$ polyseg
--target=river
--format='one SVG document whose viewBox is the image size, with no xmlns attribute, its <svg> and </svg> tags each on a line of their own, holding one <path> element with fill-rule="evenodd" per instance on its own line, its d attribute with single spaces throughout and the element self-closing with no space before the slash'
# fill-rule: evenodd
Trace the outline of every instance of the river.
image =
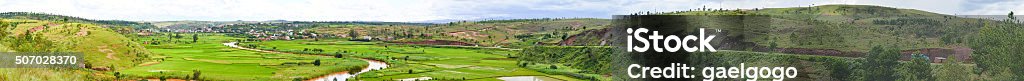
<svg viewBox="0 0 1024 81">
<path fill-rule="evenodd" d="M 389 65 L 387 63 L 380 61 L 368 59 L 360 58 L 358 59 L 368 62 L 368 66 L 359 71 L 354 74 L 350 74 L 350 73 L 351 72 L 347 71 L 336 72 L 329 75 L 322 76 L 312 79 L 306 80 L 309 81 L 344 81 L 349 78 L 353 77 L 356 75 L 373 70 L 382 69 L 387 68 Z M 248 50 L 273 53 L 290 54 L 294 54 L 295 53 L 290 53 L 273 51 L 261 50 L 249 48 L 241 47 L 237 45 L 237 42 L 230 42 L 228 43 L 222 43 L 226 46 L 247 50 Z"/>
<path fill-rule="evenodd" d="M 360 60 L 363 60 L 369 63 L 369 65 L 358 72 L 354 74 L 350 74 L 350 72 L 346 71 L 338 72 L 325 76 L 323 76 L 316 78 L 308 80 L 306 81 L 344 81 L 349 78 L 354 77 L 354 75 L 356 75 L 373 70 L 387 68 L 388 66 L 389 65 L 384 62 L 373 60 L 360 58 Z"/>
</svg>

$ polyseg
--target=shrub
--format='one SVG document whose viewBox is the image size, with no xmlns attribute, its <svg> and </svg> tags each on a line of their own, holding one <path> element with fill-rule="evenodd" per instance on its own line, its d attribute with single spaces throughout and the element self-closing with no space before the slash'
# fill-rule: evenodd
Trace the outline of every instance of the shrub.
<svg viewBox="0 0 1024 81">
<path fill-rule="evenodd" d="M 312 63 L 316 66 L 319 66 L 321 63 L 319 59 L 316 60 Z"/>
</svg>

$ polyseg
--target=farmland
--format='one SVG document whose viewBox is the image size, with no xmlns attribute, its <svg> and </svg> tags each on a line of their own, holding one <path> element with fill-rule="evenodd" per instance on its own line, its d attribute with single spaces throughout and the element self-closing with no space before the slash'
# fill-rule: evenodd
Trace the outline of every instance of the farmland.
<svg viewBox="0 0 1024 81">
<path fill-rule="evenodd" d="M 377 58 L 391 64 L 387 69 L 373 71 L 358 75 L 356 80 L 395 80 L 411 78 L 419 78 L 428 77 L 433 80 L 475 80 L 488 81 L 497 80 L 501 77 L 516 76 L 543 76 L 550 77 L 560 80 L 577 81 L 577 79 L 562 75 L 552 75 L 532 70 L 526 67 L 517 66 L 518 61 L 513 58 L 517 51 L 512 51 L 495 49 L 450 47 L 438 46 L 412 45 L 401 45 L 381 43 L 351 41 L 341 40 L 292 40 L 288 41 L 280 40 L 270 41 L 243 43 L 243 45 L 251 44 L 256 45 L 261 49 L 281 51 L 302 53 L 303 49 L 320 49 L 327 50 L 323 54 L 329 55 L 334 54 L 342 54 L 346 56 L 350 56 L 366 58 Z"/>
<path fill-rule="evenodd" d="M 268 53 L 237 49 L 223 45 L 222 42 L 232 41 L 237 38 L 227 37 L 215 34 L 204 34 L 198 37 L 204 39 L 192 44 L 191 39 L 180 39 L 180 41 L 190 40 L 188 42 L 166 42 L 155 45 L 151 44 L 146 46 L 149 50 L 160 55 L 152 59 L 160 59 L 133 68 L 119 71 L 127 77 L 142 78 L 173 78 L 184 79 L 190 77 L 195 72 L 201 72 L 199 78 L 203 80 L 279 80 L 308 79 L 335 72 L 361 68 L 367 65 L 367 63 L 357 59 L 351 58 L 338 58 L 323 56 L 290 54 Z M 135 39 L 146 40 L 150 40 L 160 38 L 161 37 L 141 37 Z M 312 63 L 317 60 L 321 61 L 319 65 Z M 173 39 L 169 41 L 179 41 Z M 156 41 L 146 41 L 149 42 L 158 42 Z"/>
<path fill-rule="evenodd" d="M 66 16 L 26 13 L 0 13 L 0 37 L 0 52 L 82 52 L 86 62 L 78 68 L 0 68 L 0 80 L 54 80 L 63 81 L 86 80 L 159 80 L 266 81 L 336 79 L 322 77 L 348 73 L 355 76 L 344 80 L 383 81 L 398 80 L 487 81 L 510 80 L 599 81 L 638 80 L 624 77 L 625 64 L 657 64 L 663 62 L 684 62 L 697 67 L 727 67 L 735 65 L 797 67 L 801 73 L 795 80 L 857 80 L 880 81 L 905 80 L 911 81 L 924 80 L 952 81 L 977 80 L 1013 81 L 1023 79 L 1019 62 L 1022 35 L 1019 21 L 964 18 L 916 10 L 864 5 L 822 5 L 824 6 L 741 10 L 704 9 L 689 11 L 665 12 L 656 14 L 694 17 L 696 24 L 686 24 L 727 32 L 715 34 L 728 41 L 712 42 L 722 48 L 717 52 L 652 55 L 621 53 L 615 38 L 624 33 L 613 33 L 613 19 L 581 18 L 559 18 L 465 21 L 442 23 L 313 21 L 182 21 L 143 22 L 90 20 Z M 729 16 L 758 16 L 750 21 L 763 23 L 734 22 Z M 952 50 L 945 53 L 928 52 L 928 49 Z M 385 67 L 373 67 L 382 63 Z"/>
</svg>

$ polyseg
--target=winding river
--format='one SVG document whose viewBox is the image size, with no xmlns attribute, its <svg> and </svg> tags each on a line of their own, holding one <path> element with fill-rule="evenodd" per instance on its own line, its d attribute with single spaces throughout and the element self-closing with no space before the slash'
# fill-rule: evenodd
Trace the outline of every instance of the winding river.
<svg viewBox="0 0 1024 81">
<path fill-rule="evenodd" d="M 308 81 L 344 81 L 349 78 L 353 77 L 356 75 L 373 70 L 382 69 L 387 68 L 389 65 L 387 63 L 380 61 L 368 59 L 360 58 L 358 59 L 368 62 L 368 66 L 359 71 L 354 74 L 352 74 L 348 71 L 336 72 L 329 75 L 327 75 L 307 80 Z M 227 46 L 240 49 L 256 51 L 274 53 L 291 54 L 295 54 L 293 53 L 279 52 L 275 51 L 271 51 L 255 49 L 247 48 L 238 46 L 236 42 L 230 42 L 228 43 L 222 43 L 226 46 Z"/>
<path fill-rule="evenodd" d="M 349 78 L 353 77 L 356 75 L 373 70 L 381 69 L 386 68 L 389 66 L 384 62 L 373 60 L 360 58 L 360 59 L 369 63 L 369 65 L 358 72 L 354 74 L 350 74 L 350 72 L 346 71 L 338 72 L 325 76 L 323 76 L 316 78 L 308 80 L 306 81 L 344 81 Z"/>
</svg>

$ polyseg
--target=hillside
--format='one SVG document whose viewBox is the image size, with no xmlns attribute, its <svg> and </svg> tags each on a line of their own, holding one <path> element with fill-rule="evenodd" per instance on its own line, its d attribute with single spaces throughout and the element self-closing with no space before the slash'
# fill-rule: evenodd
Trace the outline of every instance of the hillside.
<svg viewBox="0 0 1024 81">
<path fill-rule="evenodd" d="M 150 58 L 151 54 L 144 48 L 132 40 L 110 29 L 94 24 L 44 20 L 18 19 L 0 19 L 0 46 L 0 50 L 8 52 L 80 52 L 85 55 L 80 58 L 85 60 L 85 64 L 81 65 L 83 69 L 54 69 L 32 68 L 5 68 L 0 70 L 0 80 L 70 80 L 109 79 L 114 76 L 105 73 L 105 71 L 134 67 Z"/>
<path fill-rule="evenodd" d="M 962 43 L 964 36 L 973 35 L 981 25 L 980 21 L 990 21 L 986 20 L 969 18 L 961 18 L 949 15 L 938 14 L 924 11 L 909 9 L 901 9 L 877 6 L 859 5 L 825 5 L 821 6 L 786 8 L 771 8 L 752 10 L 721 10 L 666 13 L 672 15 L 731 15 L 728 13 L 748 13 L 746 15 L 765 15 L 770 17 L 773 24 L 766 30 L 761 31 L 757 30 L 753 30 L 753 32 L 768 32 L 763 34 L 767 36 L 750 36 L 753 37 L 769 37 L 767 38 L 748 38 L 747 41 L 758 43 L 759 45 L 766 46 L 772 41 L 776 41 L 780 47 L 795 48 L 816 48 L 835 49 L 853 51 L 866 51 L 870 47 L 876 45 L 889 45 L 906 46 L 905 49 L 931 48 L 939 48 Z M 804 42 L 806 41 L 817 41 L 815 42 Z"/>
<path fill-rule="evenodd" d="M 965 18 L 911 9 L 902 9 L 878 6 L 862 5 L 821 5 L 823 6 L 803 7 L 729 10 L 699 9 L 691 11 L 684 11 L 657 13 L 657 15 L 683 15 L 697 17 L 703 16 L 715 20 L 721 20 L 714 17 L 731 16 L 762 16 L 767 18 L 768 26 L 764 27 L 730 26 L 725 22 L 707 21 L 697 21 L 708 23 L 720 23 L 718 24 L 696 24 L 694 25 L 731 31 L 728 35 L 755 46 L 729 46 L 733 47 L 768 47 L 773 41 L 781 48 L 832 49 L 842 51 L 865 51 L 876 45 L 894 45 L 906 49 L 943 48 L 951 48 L 962 47 L 966 37 L 972 35 L 984 21 L 993 21 L 974 18 Z M 484 46 L 498 46 L 513 47 L 537 45 L 564 45 L 595 46 L 607 44 L 609 28 L 612 20 L 606 19 L 528 19 L 498 20 L 467 22 L 455 22 L 425 26 L 360 25 L 334 26 L 324 26 L 308 29 L 317 32 L 328 33 L 340 37 L 347 37 L 354 28 L 360 38 L 379 38 L 388 41 L 409 41 L 440 40 L 455 41 Z M 757 49 L 755 48 L 731 48 L 735 49 Z"/>
<path fill-rule="evenodd" d="M 759 46 L 768 46 L 773 42 L 777 43 L 779 48 L 800 48 L 833 49 L 845 51 L 867 51 L 871 46 L 880 45 L 895 45 L 907 49 L 934 48 L 944 48 L 958 46 L 962 46 L 965 36 L 969 36 L 976 32 L 982 24 L 981 21 L 992 21 L 982 19 L 964 18 L 910 9 L 901 9 L 877 6 L 859 5 L 822 5 L 824 6 L 781 8 L 750 9 L 732 10 L 714 10 L 708 9 L 704 10 L 658 13 L 662 15 L 683 15 L 693 17 L 703 17 L 712 18 L 728 16 L 762 16 L 769 19 L 760 22 L 770 22 L 767 27 L 747 26 L 733 26 L 710 24 L 696 24 L 702 26 L 730 31 L 730 37 L 741 37 L 743 41 L 755 43 Z M 708 23 L 727 23 L 725 22 L 703 21 L 696 21 Z"/>
<path fill-rule="evenodd" d="M 387 41 L 396 42 L 420 42 L 430 40 L 441 40 L 468 43 L 473 45 L 486 46 L 518 47 L 523 46 L 531 46 L 536 44 L 547 45 L 554 45 L 571 35 L 583 33 L 583 31 L 607 28 L 612 23 L 607 19 L 577 18 L 575 19 L 530 19 L 508 20 L 498 20 L 467 22 L 454 22 L 443 24 L 438 24 L 425 26 L 413 25 L 350 25 L 330 27 L 320 27 L 309 29 L 313 31 L 331 34 L 342 38 L 349 37 L 350 34 L 355 34 L 356 38 L 367 37 L 380 38 Z M 349 33 L 354 31 L 358 33 Z"/>
<path fill-rule="evenodd" d="M 0 18 L 9 19 L 24 19 L 35 20 L 52 21 L 67 22 L 82 23 L 86 23 L 95 24 L 102 27 L 113 28 L 111 29 L 119 28 L 142 29 L 150 28 L 154 28 L 155 26 L 148 23 L 130 21 L 114 20 L 96 20 L 70 16 L 58 15 L 42 13 L 24 12 L 5 12 L 0 14 Z"/>
</svg>

